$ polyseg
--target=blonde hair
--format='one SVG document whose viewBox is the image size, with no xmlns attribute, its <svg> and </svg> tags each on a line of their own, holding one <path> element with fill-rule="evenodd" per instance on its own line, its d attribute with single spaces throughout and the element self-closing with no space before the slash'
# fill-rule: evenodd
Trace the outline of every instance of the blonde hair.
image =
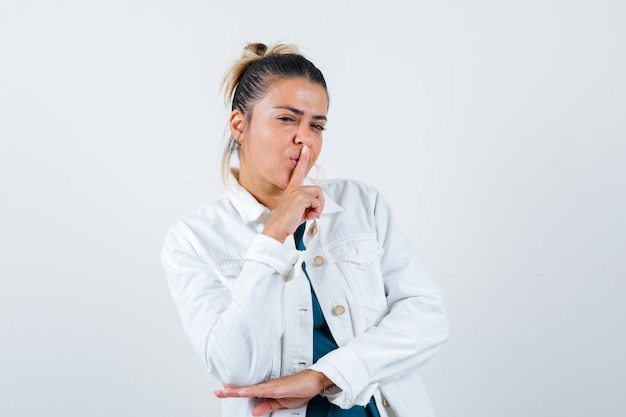
<svg viewBox="0 0 626 417">
<path fill-rule="evenodd" d="M 245 46 L 241 57 L 228 68 L 220 84 L 220 91 L 223 91 L 225 104 L 233 110 L 237 109 L 243 112 L 249 120 L 252 115 L 254 105 L 265 96 L 274 82 L 281 79 L 304 78 L 313 83 L 321 85 L 328 94 L 325 80 L 322 73 L 313 63 L 303 56 L 295 45 L 279 43 L 274 44 L 269 47 L 262 43 L 250 43 Z M 229 176 L 231 157 L 239 152 L 239 143 L 231 134 L 222 153 L 221 175 L 225 184 Z"/>
</svg>

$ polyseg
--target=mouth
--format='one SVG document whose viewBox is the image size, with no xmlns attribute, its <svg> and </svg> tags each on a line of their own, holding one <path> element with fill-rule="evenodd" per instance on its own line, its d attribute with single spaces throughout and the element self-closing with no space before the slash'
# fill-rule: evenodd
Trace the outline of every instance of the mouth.
<svg viewBox="0 0 626 417">
<path fill-rule="evenodd" d="M 294 167 L 296 166 L 300 158 L 300 153 L 298 153 L 293 155 L 289 158 L 291 163 Z"/>
</svg>

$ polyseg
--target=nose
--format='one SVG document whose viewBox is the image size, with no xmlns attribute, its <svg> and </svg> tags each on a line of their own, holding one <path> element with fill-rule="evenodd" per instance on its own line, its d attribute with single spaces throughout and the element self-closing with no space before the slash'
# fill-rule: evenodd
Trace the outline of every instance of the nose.
<svg viewBox="0 0 626 417">
<path fill-rule="evenodd" d="M 302 126 L 298 128 L 299 129 L 295 132 L 294 139 L 294 143 L 298 145 L 307 145 L 307 146 L 311 145 L 311 133 L 309 130 L 308 126 Z"/>
</svg>

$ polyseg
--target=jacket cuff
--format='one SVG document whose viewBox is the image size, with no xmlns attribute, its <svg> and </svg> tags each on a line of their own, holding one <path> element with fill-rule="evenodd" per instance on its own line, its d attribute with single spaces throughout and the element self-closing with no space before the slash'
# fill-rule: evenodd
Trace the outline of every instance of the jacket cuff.
<svg viewBox="0 0 626 417">
<path fill-rule="evenodd" d="M 275 270 L 283 276 L 287 276 L 292 270 L 301 253 L 294 247 L 292 248 L 268 236 L 261 234 L 257 234 L 251 244 L 245 257 L 246 259 L 262 263 L 267 265 Z"/>
<path fill-rule="evenodd" d="M 332 390 L 326 394 L 327 400 L 343 409 L 348 409 L 356 405 L 365 406 L 370 400 L 376 389 L 378 384 L 369 384 L 369 375 L 364 365 L 358 356 L 349 348 L 343 347 L 335 350 L 327 354 L 309 368 L 322 373 L 336 385 L 338 389 Z"/>
</svg>

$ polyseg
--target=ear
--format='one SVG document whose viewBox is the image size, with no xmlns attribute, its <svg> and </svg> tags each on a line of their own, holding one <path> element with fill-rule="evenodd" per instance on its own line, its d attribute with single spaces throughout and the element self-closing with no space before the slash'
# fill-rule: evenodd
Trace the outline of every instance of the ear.
<svg viewBox="0 0 626 417">
<path fill-rule="evenodd" d="M 240 141 L 244 131 L 246 118 L 245 114 L 239 109 L 236 109 L 231 112 L 229 122 L 231 134 L 236 140 Z"/>
</svg>

